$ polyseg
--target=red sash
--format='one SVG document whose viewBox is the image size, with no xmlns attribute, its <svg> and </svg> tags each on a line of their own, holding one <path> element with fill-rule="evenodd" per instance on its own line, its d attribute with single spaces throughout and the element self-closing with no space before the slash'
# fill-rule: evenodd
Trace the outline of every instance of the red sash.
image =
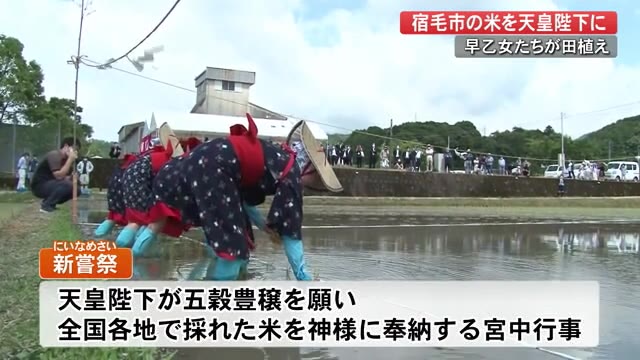
<svg viewBox="0 0 640 360">
<path fill-rule="evenodd" d="M 241 174 L 241 187 L 250 187 L 256 185 L 263 176 L 265 163 L 262 145 L 257 136 L 257 127 L 251 115 L 247 112 L 246 116 L 248 121 L 249 128 L 247 129 L 244 125 L 238 124 L 231 126 L 228 138 L 232 145 L 239 161 Z"/>
<path fill-rule="evenodd" d="M 122 169 L 126 169 L 131 163 L 137 159 L 137 156 L 133 154 L 126 154 L 123 159 L 123 161 L 120 167 Z"/>
</svg>

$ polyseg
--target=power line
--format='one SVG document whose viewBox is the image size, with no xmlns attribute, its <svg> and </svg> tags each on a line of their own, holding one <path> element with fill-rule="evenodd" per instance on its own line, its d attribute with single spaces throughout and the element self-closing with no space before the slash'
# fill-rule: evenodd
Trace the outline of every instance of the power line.
<svg viewBox="0 0 640 360">
<path fill-rule="evenodd" d="M 603 112 L 614 110 L 622 108 L 640 104 L 640 100 L 639 100 L 628 103 L 622 104 L 621 104 L 602 109 L 585 112 L 573 114 L 569 114 L 569 116 L 568 117 L 565 113 L 565 119 L 568 118 L 584 116 L 590 115 Z"/>
<path fill-rule="evenodd" d="M 95 67 L 102 68 L 107 67 L 114 63 L 127 57 L 148 39 L 152 35 L 153 35 L 169 16 L 181 1 L 182 0 L 176 0 L 172 7 L 169 10 L 160 21 L 144 38 L 128 51 L 124 54 L 119 57 L 110 60 L 105 63 L 96 65 L 84 64 L 91 67 Z"/>
<path fill-rule="evenodd" d="M 193 93 L 196 93 L 196 91 L 192 89 L 177 85 L 164 81 L 156 79 L 136 73 L 115 67 L 111 66 L 107 69 L 113 70 L 150 81 L 167 86 L 175 88 L 181 90 Z M 100 68 L 100 66 L 96 66 L 93 64 L 99 64 L 99 62 L 94 61 L 87 58 L 82 58 L 81 61 L 84 65 L 96 68 Z M 222 99 L 230 102 L 239 104 L 241 103 L 233 101 L 226 99 Z"/>
<path fill-rule="evenodd" d="M 364 131 L 356 130 L 308 119 L 294 115 L 281 113 L 283 116 L 304 120 L 311 123 L 353 133 L 374 137 L 386 140 L 395 140 L 388 136 L 375 134 Z M 197 93 L 196 90 L 167 82 L 150 77 L 115 67 L 111 66 L 107 69 L 113 70 L 153 82 L 181 90 L 191 93 Z M 574 114 L 572 117 L 582 116 L 624 107 L 631 105 L 640 104 L 640 100 L 635 102 L 624 104 L 597 110 Z M 524 158 L 528 160 L 543 162 L 554 162 L 558 159 L 552 159 L 534 158 L 523 156 L 510 155 L 491 153 L 492 156 L 501 156 L 505 158 Z M 244 106 L 247 104 L 213 95 L 208 96 L 214 99 Z M 96 68 L 99 67 L 91 64 L 98 64 L 98 62 L 82 57 L 81 62 L 86 65 Z M 405 144 L 410 144 L 422 146 L 427 144 L 415 141 L 394 139 L 400 141 Z M 431 144 L 433 148 L 442 149 L 450 148 L 447 146 Z M 472 153 L 483 155 L 489 155 L 490 153 L 486 153 L 474 151 Z M 600 159 L 592 161 L 602 161 L 607 159 Z M 557 120 L 555 117 L 553 120 Z"/>
</svg>

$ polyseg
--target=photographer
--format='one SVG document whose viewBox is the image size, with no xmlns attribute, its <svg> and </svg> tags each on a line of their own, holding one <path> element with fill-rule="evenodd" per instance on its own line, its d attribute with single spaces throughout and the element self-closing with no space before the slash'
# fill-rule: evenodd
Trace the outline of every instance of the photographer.
<svg viewBox="0 0 640 360">
<path fill-rule="evenodd" d="M 74 166 L 74 162 L 77 157 L 77 151 L 80 147 L 80 142 L 71 136 L 63 140 L 60 149 L 53 150 L 46 154 L 39 163 L 34 173 L 31 185 L 32 191 L 35 196 L 43 200 L 41 206 L 41 212 L 49 213 L 55 210 L 57 205 L 62 204 L 72 199 L 73 195 L 73 185 L 71 177 L 69 176 Z"/>
</svg>

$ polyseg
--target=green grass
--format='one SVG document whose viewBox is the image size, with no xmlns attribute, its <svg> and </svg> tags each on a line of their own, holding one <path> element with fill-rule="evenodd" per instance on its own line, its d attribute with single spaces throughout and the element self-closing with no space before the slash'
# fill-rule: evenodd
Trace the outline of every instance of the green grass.
<svg viewBox="0 0 640 360">
<path fill-rule="evenodd" d="M 22 211 L 23 208 L 28 205 L 21 203 L 0 203 L 0 225 L 7 221 L 13 218 Z"/>
<path fill-rule="evenodd" d="M 174 354 L 160 349 L 146 348 L 57 348 L 43 349 L 39 344 L 39 305 L 38 294 L 40 279 L 38 273 L 38 249 L 49 246 L 54 239 L 81 239 L 81 234 L 77 227 L 71 224 L 68 207 L 64 207 L 52 214 L 40 214 L 36 205 L 26 206 L 19 217 L 7 223 L 0 234 L 0 251 L 3 255 L 0 261 L 0 273 L 3 277 L 0 281 L 0 340 L 0 359 L 93 359 L 97 360 L 138 359 L 172 359 Z"/>
<path fill-rule="evenodd" d="M 0 203 L 29 203 L 35 201 L 36 199 L 30 191 L 20 193 L 13 191 L 9 191 L 5 192 L 0 192 Z"/>
</svg>

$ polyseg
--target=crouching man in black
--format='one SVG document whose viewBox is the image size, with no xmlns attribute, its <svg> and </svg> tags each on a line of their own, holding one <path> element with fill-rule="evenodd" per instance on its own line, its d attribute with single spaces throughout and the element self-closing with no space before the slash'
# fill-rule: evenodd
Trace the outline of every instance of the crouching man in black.
<svg viewBox="0 0 640 360">
<path fill-rule="evenodd" d="M 49 213 L 55 210 L 57 205 L 62 204 L 72 199 L 73 195 L 73 185 L 70 173 L 74 166 L 74 162 L 77 157 L 77 151 L 80 147 L 80 142 L 71 136 L 63 140 L 60 149 L 49 151 L 41 160 L 35 170 L 31 184 L 32 193 L 37 197 L 43 200 L 41 206 L 41 212 Z M 80 188 L 78 185 L 78 196 Z"/>
</svg>

